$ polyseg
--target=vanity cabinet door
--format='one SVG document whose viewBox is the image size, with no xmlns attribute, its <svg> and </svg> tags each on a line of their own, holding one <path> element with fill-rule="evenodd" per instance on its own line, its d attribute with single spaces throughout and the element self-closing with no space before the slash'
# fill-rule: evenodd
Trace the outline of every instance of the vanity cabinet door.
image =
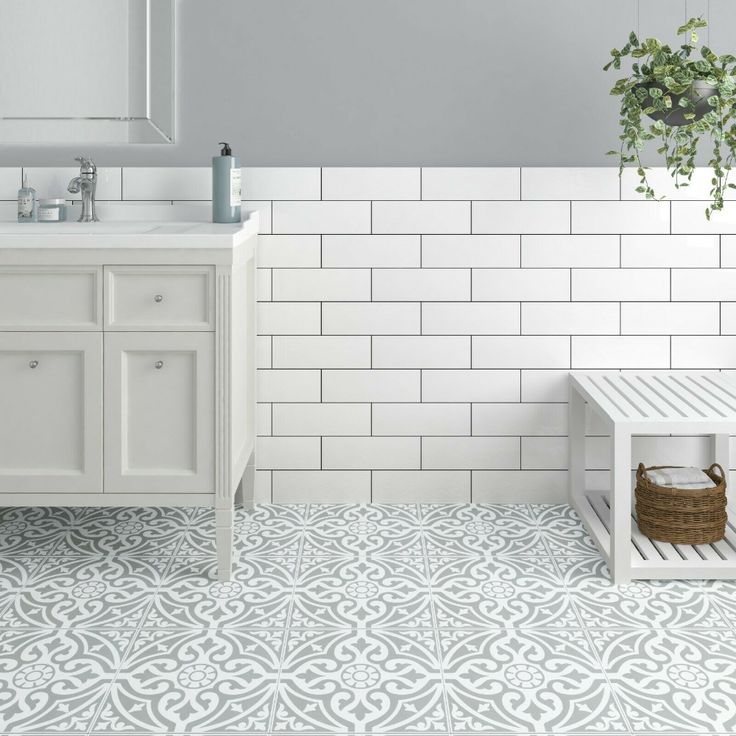
<svg viewBox="0 0 736 736">
<path fill-rule="evenodd" d="M 102 491 L 102 336 L 98 333 L 6 332 L 0 334 L 0 492 L 62 492 L 95 493 Z"/>
<path fill-rule="evenodd" d="M 105 334 L 105 493 L 188 492 L 210 493 L 214 491 L 214 336 L 210 333 L 161 333 L 122 332 Z"/>
</svg>

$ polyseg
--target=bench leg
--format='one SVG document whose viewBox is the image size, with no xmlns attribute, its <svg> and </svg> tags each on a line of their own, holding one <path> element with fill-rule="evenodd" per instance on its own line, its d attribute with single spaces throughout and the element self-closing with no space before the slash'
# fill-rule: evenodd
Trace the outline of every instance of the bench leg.
<svg viewBox="0 0 736 736">
<path fill-rule="evenodd" d="M 616 584 L 623 584 L 629 582 L 631 578 L 631 525 L 632 521 L 631 510 L 632 489 L 631 476 L 631 435 L 627 432 L 614 428 L 612 436 L 611 501 L 612 512 L 611 517 L 612 528 L 611 533 L 610 567 L 612 580 Z"/>
<path fill-rule="evenodd" d="M 730 468 L 730 435 L 726 434 L 716 434 L 714 437 L 714 461 L 721 465 L 727 475 L 726 480 L 728 486 L 728 476 Z"/>
<path fill-rule="evenodd" d="M 585 494 L 585 406 L 585 402 L 581 395 L 571 386 L 569 392 L 568 412 L 569 416 L 569 433 L 568 480 L 569 500 L 573 505 L 575 500 L 582 498 Z"/>
</svg>

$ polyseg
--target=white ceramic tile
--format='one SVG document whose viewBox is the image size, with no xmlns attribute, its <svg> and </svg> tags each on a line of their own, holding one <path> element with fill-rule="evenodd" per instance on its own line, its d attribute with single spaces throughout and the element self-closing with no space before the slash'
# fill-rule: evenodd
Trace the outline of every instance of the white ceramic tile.
<svg viewBox="0 0 736 736">
<path fill-rule="evenodd" d="M 736 303 L 732 302 L 720 304 L 720 333 L 724 335 L 736 335 Z M 689 334 L 707 334 L 715 330 L 692 330 Z M 704 306 L 718 308 L 718 304 L 709 304 Z M 691 307 L 696 305 L 687 305 Z"/>
<path fill-rule="evenodd" d="M 259 469 L 315 469 L 320 467 L 320 437 L 258 437 L 256 454 Z"/>
<path fill-rule="evenodd" d="M 255 475 L 254 486 L 254 491 L 253 504 L 261 504 L 272 503 L 271 486 L 271 480 L 272 470 L 257 470 Z"/>
<path fill-rule="evenodd" d="M 346 234 L 371 232 L 371 203 L 354 201 L 339 202 L 335 201 L 312 202 L 308 201 L 279 201 L 273 201 L 273 232 L 279 234 Z"/>
<path fill-rule="evenodd" d="M 572 274 L 572 300 L 581 302 L 600 301 L 667 301 L 670 297 L 670 271 L 666 269 L 573 269 Z"/>
<path fill-rule="evenodd" d="M 242 171 L 243 179 L 243 197 L 247 199 L 268 200 L 320 200 L 320 169 L 316 167 L 244 167 Z"/>
<path fill-rule="evenodd" d="M 259 335 L 297 335 L 320 334 L 320 304 L 312 302 L 303 303 L 297 302 L 261 302 L 257 308 L 257 329 Z"/>
<path fill-rule="evenodd" d="M 263 302 L 271 300 L 272 273 L 271 269 L 258 268 L 256 274 L 256 297 L 258 302 Z"/>
<path fill-rule="evenodd" d="M 256 338 L 256 353 L 257 369 L 271 368 L 272 344 L 272 337 L 268 336 L 258 335 Z"/>
<path fill-rule="evenodd" d="M 615 368 L 638 369 L 664 369 L 670 367 L 670 346 L 668 337 L 633 336 L 573 336 L 572 341 L 572 369 L 602 369 Z"/>
<path fill-rule="evenodd" d="M 672 301 L 728 301 L 736 299 L 736 269 L 672 269 Z"/>
<path fill-rule="evenodd" d="M 372 213 L 372 233 L 405 234 L 419 233 L 436 234 L 470 233 L 470 202 L 450 201 L 374 201 Z"/>
<path fill-rule="evenodd" d="M 469 368 L 471 359 L 470 351 L 471 345 L 470 337 L 450 336 L 379 336 L 372 338 L 373 348 L 373 368 Z"/>
<path fill-rule="evenodd" d="M 568 458 L 568 437 L 521 437 L 521 469 L 526 470 L 566 470 Z"/>
<path fill-rule="evenodd" d="M 210 167 L 175 167 L 124 167 L 122 177 L 123 181 L 122 194 L 124 200 L 212 200 L 212 175 Z"/>
<path fill-rule="evenodd" d="M 540 235 L 521 235 L 521 264 L 523 268 L 533 268 L 556 267 L 567 268 L 584 267 L 615 268 L 619 266 L 620 254 L 618 235 Z"/>
<path fill-rule="evenodd" d="M 267 436 L 272 435 L 271 414 L 271 403 L 258 403 L 256 407 L 256 435 Z"/>
<path fill-rule="evenodd" d="M 720 336 L 673 336 L 672 341 L 672 367 L 684 369 L 736 369 L 736 337 Z"/>
<path fill-rule="evenodd" d="M 492 202 L 474 201 L 472 207 L 472 233 L 520 234 L 537 233 L 553 234 L 558 233 L 570 233 L 570 206 L 568 202 Z"/>
<path fill-rule="evenodd" d="M 542 403 L 508 403 L 504 404 L 473 404 L 472 429 L 474 435 L 546 435 L 553 436 L 567 434 L 567 408 L 566 404 Z"/>
<path fill-rule="evenodd" d="M 657 267 L 661 268 L 678 267 L 719 267 L 719 236 L 708 235 L 623 235 L 621 248 L 622 267 Z"/>
<path fill-rule="evenodd" d="M 252 217 L 254 213 L 258 213 L 259 223 L 258 233 L 262 234 L 268 234 L 272 233 L 271 212 L 272 205 L 271 201 L 248 200 L 241 203 L 241 218 L 244 220 Z"/>
<path fill-rule="evenodd" d="M 422 306 L 422 335 L 446 335 L 519 334 L 519 303 L 469 303 L 425 302 Z"/>
<path fill-rule="evenodd" d="M 275 269 L 273 275 L 273 301 L 351 301 L 370 300 L 371 288 L 371 275 L 368 269 Z"/>
<path fill-rule="evenodd" d="M 568 402 L 569 374 L 568 370 L 521 370 L 521 402 Z"/>
<path fill-rule="evenodd" d="M 519 177 L 520 169 L 513 167 L 498 168 L 488 167 L 424 167 L 422 171 L 422 198 L 426 200 L 518 200 L 520 193 Z"/>
<path fill-rule="evenodd" d="M 260 235 L 257 254 L 260 267 L 288 268 L 307 267 L 320 268 L 320 237 L 316 235 Z"/>
<path fill-rule="evenodd" d="M 29 176 L 29 184 L 36 190 L 38 199 L 50 198 L 81 199 L 81 194 L 74 195 L 68 192 L 68 186 L 71 180 L 79 175 L 79 166 L 71 166 L 67 167 L 26 167 L 22 170 Z M 121 200 L 121 167 L 98 167 L 97 175 L 96 201 Z M 173 199 L 173 197 L 149 197 L 153 199 Z"/>
<path fill-rule="evenodd" d="M 701 167 L 697 168 L 689 182 L 681 177 L 680 182 L 687 185 L 676 187 L 674 177 L 663 167 L 652 167 L 647 170 L 647 178 L 657 197 L 663 197 L 669 200 L 701 200 L 706 201 L 712 198 L 710 194 L 712 173 L 710 169 Z M 639 200 L 647 198 L 644 192 L 637 192 L 636 188 L 640 186 L 640 178 L 635 168 L 626 167 L 621 178 L 621 200 Z M 726 198 L 733 198 L 733 190 L 727 191 Z"/>
<path fill-rule="evenodd" d="M 567 503 L 568 493 L 566 471 L 493 470 L 487 471 L 480 470 L 472 473 L 473 490 L 472 499 L 474 503 L 502 504 L 507 503 Z"/>
<path fill-rule="evenodd" d="M 371 355 L 370 338 L 361 336 L 278 336 L 273 338 L 273 368 L 369 368 L 371 364 Z"/>
<path fill-rule="evenodd" d="M 378 269 L 373 272 L 372 283 L 372 300 L 377 301 L 466 301 L 470 299 L 471 274 L 469 269 Z"/>
<path fill-rule="evenodd" d="M 423 235 L 422 240 L 422 260 L 421 264 L 424 268 L 487 267 L 491 268 L 510 267 L 519 267 L 519 236 L 513 235 Z"/>
<path fill-rule="evenodd" d="M 473 338 L 473 368 L 570 368 L 570 337 L 554 336 L 482 336 Z"/>
<path fill-rule="evenodd" d="M 323 370 L 323 393 L 322 400 L 326 402 L 402 402 L 420 400 L 420 370 Z"/>
<path fill-rule="evenodd" d="M 472 297 L 474 301 L 570 301 L 570 271 L 566 269 L 472 269 Z"/>
<path fill-rule="evenodd" d="M 559 303 L 529 302 L 522 304 L 521 327 L 522 334 L 534 335 L 555 334 L 559 335 L 574 334 L 619 334 L 619 305 L 615 303 Z"/>
<path fill-rule="evenodd" d="M 324 167 L 322 171 L 322 200 L 420 200 L 420 168 L 384 167 Z"/>
<path fill-rule="evenodd" d="M 325 437 L 322 441 L 322 460 L 324 469 L 420 469 L 420 438 L 416 437 Z"/>
<path fill-rule="evenodd" d="M 322 239 L 322 267 L 384 267 L 417 267 L 421 265 L 420 235 L 324 235 Z"/>
<path fill-rule="evenodd" d="M 371 408 L 369 404 L 303 403 L 278 403 L 273 405 L 272 434 L 277 435 L 371 435 Z"/>
<path fill-rule="evenodd" d="M 726 202 L 722 211 L 713 212 L 710 220 L 706 219 L 705 210 L 709 203 L 705 201 L 673 201 L 671 205 L 672 209 L 672 233 L 693 234 L 725 234 L 736 233 L 736 204 L 732 201 Z"/>
<path fill-rule="evenodd" d="M 283 470 L 275 470 L 273 474 L 273 503 L 281 504 L 328 503 L 342 504 L 347 503 L 367 503 L 371 501 L 371 472 L 366 470 L 356 471 Z"/>
<path fill-rule="evenodd" d="M 354 303 L 336 302 L 322 304 L 322 334 L 361 335 L 420 334 L 420 303 Z"/>
<path fill-rule="evenodd" d="M 308 402 L 320 401 L 321 388 L 320 383 L 320 370 L 259 370 L 257 384 L 258 400 L 268 402 L 310 401 Z"/>
<path fill-rule="evenodd" d="M 470 435 L 470 405 L 455 403 L 397 403 L 381 404 L 375 403 L 373 407 L 372 424 L 372 434 L 376 436 L 385 435 L 407 435 L 414 436 L 445 435 Z"/>
<path fill-rule="evenodd" d="M 15 202 L 17 198 L 18 191 L 22 185 L 22 171 L 21 167 L 0 167 L 0 200 L 9 200 Z M 35 186 L 33 182 L 29 182 L 31 186 Z"/>
<path fill-rule="evenodd" d="M 512 437 L 428 437 L 422 439 L 422 469 L 458 469 L 462 470 L 475 469 L 507 469 L 519 467 L 520 455 L 518 438 Z"/>
<path fill-rule="evenodd" d="M 441 471 L 423 470 L 419 471 L 400 470 L 396 471 L 373 471 L 373 502 L 390 504 L 405 503 L 468 503 L 470 499 L 470 471 Z"/>
<path fill-rule="evenodd" d="M 701 303 L 697 302 L 687 303 L 652 303 L 630 302 L 621 304 L 621 314 L 622 334 L 639 335 L 711 334 L 719 334 L 719 303 Z"/>
<path fill-rule="evenodd" d="M 736 267 L 736 236 L 732 235 L 722 235 L 720 239 L 721 241 L 721 260 L 720 265 L 725 268 Z"/>
<path fill-rule="evenodd" d="M 572 233 L 589 234 L 605 233 L 622 234 L 664 234 L 670 232 L 670 202 L 625 202 L 597 201 L 593 202 L 577 201 L 572 203 Z"/>
<path fill-rule="evenodd" d="M 504 402 L 519 401 L 519 370 L 490 370 L 475 369 L 471 370 L 422 370 L 422 400 L 429 402 Z"/>
<path fill-rule="evenodd" d="M 526 200 L 617 200 L 619 196 L 619 188 L 618 169 L 611 167 L 589 167 L 585 168 L 565 167 L 546 167 L 542 168 L 524 167 L 522 171 L 521 184 L 521 199 Z"/>
</svg>

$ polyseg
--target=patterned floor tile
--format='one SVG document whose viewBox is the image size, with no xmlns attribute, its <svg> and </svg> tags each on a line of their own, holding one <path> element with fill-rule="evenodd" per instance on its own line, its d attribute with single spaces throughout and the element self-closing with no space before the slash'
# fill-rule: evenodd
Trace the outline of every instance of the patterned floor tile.
<svg viewBox="0 0 736 736">
<path fill-rule="evenodd" d="M 387 558 L 303 557 L 300 562 L 299 575 L 295 591 L 290 626 L 302 628 L 368 627 L 379 628 L 431 628 L 433 624 L 429 594 L 429 582 L 425 560 L 420 557 L 405 557 Z"/>
<path fill-rule="evenodd" d="M 521 555 L 544 556 L 548 554 L 532 516 L 526 506 L 516 505 L 447 504 L 434 506 L 422 516 L 422 529 L 428 555 L 449 556 L 476 555 Z"/>
<path fill-rule="evenodd" d="M 665 733 L 684 731 L 699 734 L 717 732 L 736 733 L 736 633 L 731 631 L 670 630 L 608 631 L 600 630 L 589 633 L 603 665 L 635 732 L 650 731 Z"/>
<path fill-rule="evenodd" d="M 18 590 L 29 584 L 45 560 L 45 557 L 25 557 L 11 555 L 0 555 L 0 605 L 14 597 Z"/>
<path fill-rule="evenodd" d="M 305 531 L 302 555 L 327 556 L 331 555 L 420 556 L 424 553 L 418 519 L 405 511 L 405 507 L 399 507 L 395 514 L 388 506 L 374 505 L 347 505 L 336 507 L 332 513 L 327 512 L 311 515 Z"/>
<path fill-rule="evenodd" d="M 120 630 L 99 630 L 67 629 L 58 631 L 0 631 L 0 732 L 28 732 L 41 731 L 65 734 L 85 732 L 89 727 L 96 711 L 133 637 L 133 632 Z"/>
<path fill-rule="evenodd" d="M 188 525 L 192 510 L 187 508 L 91 508 L 76 521 L 54 548 L 54 556 L 89 555 L 104 555 L 108 554 L 163 557 L 175 555 Z"/>
<path fill-rule="evenodd" d="M 732 628 L 736 629 L 736 581 L 726 580 L 712 580 L 703 582 L 703 587 L 706 594 L 712 602 L 719 610 L 724 618 Z"/>
<path fill-rule="evenodd" d="M 469 631 L 440 629 L 444 674 L 453 732 L 490 733 L 506 732 L 597 733 L 627 733 L 627 727 L 620 714 L 607 681 L 582 630 L 517 630 Z"/>
<path fill-rule="evenodd" d="M 245 557 L 239 561 L 229 582 L 217 582 L 216 561 L 210 557 L 174 558 L 143 624 L 145 628 L 205 628 L 230 627 L 253 628 L 277 628 L 286 626 L 289 605 L 295 580 L 297 563 L 296 558 L 269 558 Z"/>
<path fill-rule="evenodd" d="M 143 630 L 139 633 L 105 701 L 92 730 L 105 733 L 150 732 L 198 733 L 211 732 L 235 733 L 267 731 L 276 684 L 283 634 L 276 631 L 211 630 L 177 631 Z"/>
<path fill-rule="evenodd" d="M 297 556 L 300 552 L 304 532 L 307 509 L 305 505 L 260 505 L 250 508 L 240 508 L 236 510 L 234 526 L 235 548 L 242 555 L 255 556 Z M 198 508 L 185 534 L 185 538 L 179 551 L 180 556 L 206 555 L 211 556 L 215 554 L 215 518 L 213 509 Z"/>
<path fill-rule="evenodd" d="M 23 586 L 0 618 L 0 628 L 55 628 L 60 627 L 101 628 L 136 628 L 152 601 L 163 574 L 170 561 L 165 558 L 103 557 L 77 556 L 69 558 L 46 558 L 30 584 Z"/>
<path fill-rule="evenodd" d="M 431 596 L 435 607 L 438 625 L 443 628 L 494 627 L 572 627 L 580 625 L 556 568 L 550 558 L 517 557 L 469 558 L 430 558 L 431 580 Z"/>
<path fill-rule="evenodd" d="M 628 584 L 616 586 L 612 584 L 607 566 L 602 559 L 589 557 L 579 558 L 559 557 L 557 563 L 577 611 L 584 625 L 593 628 L 697 628 L 725 628 L 729 626 L 717 607 L 699 584 L 686 581 L 668 580 L 634 581 Z"/>
<path fill-rule="evenodd" d="M 599 553 L 592 539 L 585 529 L 580 518 L 573 508 L 567 504 L 559 504 L 555 505 L 535 505 L 537 523 L 551 554 L 557 557 L 562 556 L 578 556 L 587 555 L 599 556 Z"/>
<path fill-rule="evenodd" d="M 414 630 L 316 631 L 292 630 L 289 635 L 282 665 L 278 694 L 274 710 L 273 733 L 392 733 L 411 732 L 443 733 L 448 730 L 443 697 L 441 672 L 434 632 Z"/>
<path fill-rule="evenodd" d="M 0 507 L 0 555 L 42 556 L 48 554 L 74 524 L 80 513 L 80 509 L 75 508 L 23 507 Z"/>
</svg>

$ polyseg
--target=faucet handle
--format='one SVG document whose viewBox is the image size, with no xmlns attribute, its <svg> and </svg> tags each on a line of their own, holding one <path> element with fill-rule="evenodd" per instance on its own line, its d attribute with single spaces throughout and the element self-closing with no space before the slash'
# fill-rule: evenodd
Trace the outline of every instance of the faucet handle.
<svg viewBox="0 0 736 736">
<path fill-rule="evenodd" d="M 88 157 L 83 155 L 79 155 L 81 156 L 75 157 L 75 161 L 80 162 L 80 174 L 96 174 L 96 166 L 93 161 Z"/>
</svg>

